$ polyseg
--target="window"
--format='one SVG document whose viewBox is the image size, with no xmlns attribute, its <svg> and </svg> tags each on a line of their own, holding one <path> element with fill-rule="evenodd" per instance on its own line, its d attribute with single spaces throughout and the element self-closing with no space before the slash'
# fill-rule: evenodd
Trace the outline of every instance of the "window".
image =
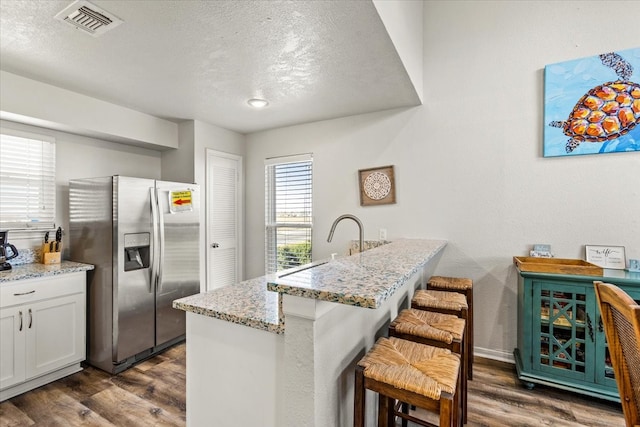
<svg viewBox="0 0 640 427">
<path fill-rule="evenodd" d="M 55 140 L 51 137 L 23 132 L 2 128 L 0 132 L 0 229 L 53 229 L 55 222 Z"/>
<path fill-rule="evenodd" d="M 265 265 L 267 274 L 272 273 L 311 262 L 312 246 L 312 158 L 311 154 L 267 159 L 265 163 L 265 182 L 266 204 L 265 209 L 266 217 L 265 221 L 266 229 L 266 258 Z"/>
</svg>

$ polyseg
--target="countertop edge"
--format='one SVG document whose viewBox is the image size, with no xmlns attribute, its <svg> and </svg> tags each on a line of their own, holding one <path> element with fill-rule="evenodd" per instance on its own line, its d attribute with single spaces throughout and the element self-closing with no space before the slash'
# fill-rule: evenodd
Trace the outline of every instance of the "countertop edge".
<svg viewBox="0 0 640 427">
<path fill-rule="evenodd" d="M 373 297 L 368 298 L 352 297 L 345 293 L 325 292 L 317 290 L 305 289 L 298 289 L 297 291 L 293 291 L 290 285 L 281 285 L 274 283 L 267 283 L 267 291 L 277 292 L 284 295 L 289 295 L 302 297 L 322 301 L 354 306 L 357 307 L 373 309 L 379 308 L 384 299 Z"/>
<path fill-rule="evenodd" d="M 36 263 L 28 264 L 24 264 L 13 266 L 12 269 L 0 272 L 0 284 L 5 284 L 21 280 L 43 278 L 59 275 L 85 271 L 89 271 L 95 269 L 94 265 L 65 260 L 58 264 L 52 264 L 48 265 Z"/>
<path fill-rule="evenodd" d="M 246 316 L 243 317 L 214 310 L 209 309 L 202 306 L 198 306 L 191 304 L 186 304 L 177 300 L 173 302 L 173 308 L 221 320 L 273 333 L 280 334 L 284 334 L 284 324 L 281 323 L 277 324 L 266 322 L 258 319 L 254 319 Z"/>
</svg>

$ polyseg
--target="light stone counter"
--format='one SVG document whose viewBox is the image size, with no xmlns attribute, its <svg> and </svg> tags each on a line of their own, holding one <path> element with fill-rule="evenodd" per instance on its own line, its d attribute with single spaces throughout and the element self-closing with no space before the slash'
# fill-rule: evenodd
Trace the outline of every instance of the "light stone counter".
<svg viewBox="0 0 640 427">
<path fill-rule="evenodd" d="M 260 277 L 173 301 L 174 308 L 247 326 L 280 334 L 285 331 L 284 318 L 282 311 L 282 295 L 291 295 L 331 302 L 368 308 L 377 308 L 445 246 L 446 240 L 402 239 L 361 253 L 333 260 L 316 262 L 280 273 L 278 278 L 274 275 Z"/>
<path fill-rule="evenodd" d="M 263 276 L 207 292 L 194 295 L 176 300 L 172 303 L 174 308 L 247 326 L 280 334 L 284 333 L 284 320 L 282 314 L 280 295 L 267 290 L 267 278 Z"/>
<path fill-rule="evenodd" d="M 174 307 L 186 311 L 187 377 L 187 427 L 206 425 L 258 425 L 262 427 L 287 427 L 292 426 L 327 427 L 353 425 L 353 378 L 356 363 L 385 331 L 389 323 L 402 308 L 406 308 L 415 290 L 421 288 L 434 271 L 446 242 L 441 240 L 403 239 L 351 256 L 308 265 L 273 276 L 262 277 L 174 301 Z M 367 409 L 369 418 L 373 419 L 374 395 L 369 395 Z"/>
<path fill-rule="evenodd" d="M 443 249 L 446 244 L 445 240 L 402 239 L 344 258 L 340 258 L 276 278 L 269 278 L 268 289 L 279 293 L 367 308 L 377 308 L 431 259 Z"/>
<path fill-rule="evenodd" d="M 63 261 L 59 264 L 54 264 L 48 265 L 37 263 L 33 263 L 17 265 L 13 265 L 11 270 L 0 271 L 0 284 L 25 279 L 40 278 L 57 275 L 91 270 L 95 269 L 93 265 L 80 263 L 71 261 Z"/>
</svg>

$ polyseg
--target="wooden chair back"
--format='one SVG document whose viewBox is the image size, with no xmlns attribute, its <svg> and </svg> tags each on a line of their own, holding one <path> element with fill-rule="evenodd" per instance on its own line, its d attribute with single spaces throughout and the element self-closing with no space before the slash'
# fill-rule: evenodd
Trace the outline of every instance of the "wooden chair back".
<svg viewBox="0 0 640 427">
<path fill-rule="evenodd" d="M 625 292 L 615 285 L 594 281 L 595 290 L 601 314 L 610 355 L 621 400 L 622 407 L 627 427 L 640 426 L 640 306 Z"/>
</svg>

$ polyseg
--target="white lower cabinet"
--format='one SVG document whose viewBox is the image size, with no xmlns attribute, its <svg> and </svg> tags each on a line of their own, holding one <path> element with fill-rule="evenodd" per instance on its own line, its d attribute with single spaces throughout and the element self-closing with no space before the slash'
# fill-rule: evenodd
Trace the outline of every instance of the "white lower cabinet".
<svg viewBox="0 0 640 427">
<path fill-rule="evenodd" d="M 20 280 L 15 282 L 5 283 L 0 287 L 0 401 L 4 400 L 72 373 L 81 370 L 80 362 L 85 360 L 86 272 L 76 272 L 45 278 Z"/>
<path fill-rule="evenodd" d="M 25 381 L 26 377 L 25 368 L 25 343 L 24 316 L 22 307 L 11 307 L 7 308 L 0 308 L 0 390 Z"/>
</svg>

